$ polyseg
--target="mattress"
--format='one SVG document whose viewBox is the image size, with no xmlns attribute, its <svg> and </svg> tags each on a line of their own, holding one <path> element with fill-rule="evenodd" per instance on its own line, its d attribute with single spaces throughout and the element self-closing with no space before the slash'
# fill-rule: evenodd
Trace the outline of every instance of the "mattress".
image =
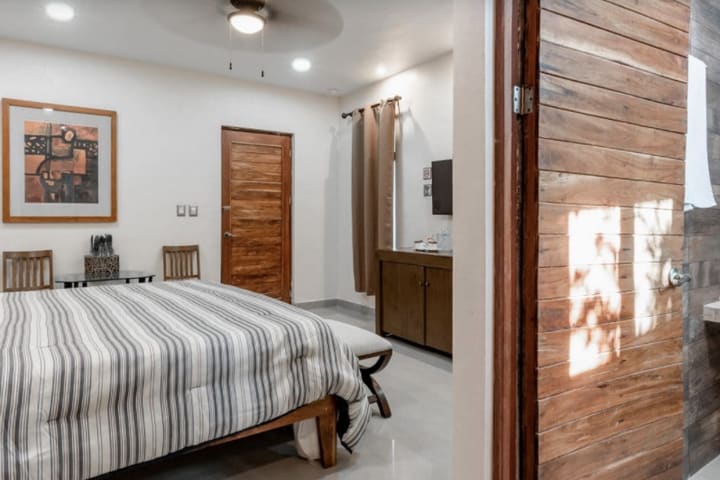
<svg viewBox="0 0 720 480">
<path fill-rule="evenodd" d="M 200 281 L 187 281 L 0 294 L 0 479 L 79 479 L 88 478 L 160 457 L 258 425 L 333 393 L 342 401 L 344 418 L 339 424 L 342 443 L 352 449 L 359 441 L 371 416 L 356 357 L 318 316 L 267 297 L 225 285 Z"/>
</svg>

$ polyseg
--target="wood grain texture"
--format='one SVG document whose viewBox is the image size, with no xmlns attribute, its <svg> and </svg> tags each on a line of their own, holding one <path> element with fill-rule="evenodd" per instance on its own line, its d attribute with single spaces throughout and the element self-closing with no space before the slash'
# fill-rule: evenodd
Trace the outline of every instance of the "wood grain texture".
<svg viewBox="0 0 720 480">
<path fill-rule="evenodd" d="M 674 0 L 653 0 L 653 2 L 649 2 L 645 0 L 607 0 L 609 2 L 641 14 L 686 32 L 688 31 L 690 22 L 690 9 L 688 5 Z"/>
<path fill-rule="evenodd" d="M 440 351 L 451 353 L 453 344 L 452 305 L 452 278 L 453 274 L 452 270 L 428 267 L 425 271 L 425 293 L 426 297 L 425 310 L 425 345 Z"/>
<path fill-rule="evenodd" d="M 651 450 L 658 449 L 671 443 L 676 443 L 679 439 L 678 433 L 682 427 L 682 414 L 669 417 L 662 418 L 642 427 L 632 430 L 628 430 L 618 435 L 586 447 L 570 454 L 552 460 L 541 465 L 541 478 L 565 479 L 606 478 L 628 478 L 618 464 L 633 465 L 636 456 L 645 455 Z M 655 474 L 659 474 L 673 466 L 674 462 L 668 462 L 667 457 L 660 457 L 655 454 L 650 457 L 658 464 L 657 471 L 650 472 L 647 465 L 634 477 L 639 479 L 648 478 Z"/>
<path fill-rule="evenodd" d="M 543 463 L 607 439 L 626 430 L 640 427 L 657 419 L 682 414 L 683 404 L 682 393 L 676 389 L 670 389 L 654 396 L 641 398 L 580 419 L 540 434 L 540 458 Z"/>
<path fill-rule="evenodd" d="M 664 314 L 654 317 L 642 318 L 638 317 L 623 321 L 576 328 L 559 330 L 548 332 L 541 332 L 538 336 L 538 365 L 542 367 L 565 363 L 574 357 L 584 360 L 617 351 L 618 347 L 627 348 L 682 337 L 683 329 L 682 315 L 679 311 L 671 314 Z M 643 334 L 643 325 L 647 327 L 647 332 Z"/>
<path fill-rule="evenodd" d="M 546 139 L 541 139 L 540 144 L 540 155 L 539 159 L 540 167 L 544 170 L 628 179 L 632 179 L 680 185 L 684 185 L 684 170 L 685 166 L 683 161 L 613 149 Z"/>
<path fill-rule="evenodd" d="M 422 346 L 426 346 L 445 353 L 452 354 L 452 256 L 445 252 L 434 253 L 418 252 L 411 249 L 381 249 L 377 252 L 378 270 L 378 292 L 376 296 L 376 333 L 381 334 L 391 334 Z"/>
<path fill-rule="evenodd" d="M 688 51 L 688 39 L 687 26 L 682 30 L 656 20 L 650 17 L 602 0 L 543 0 L 543 8 L 597 27 L 623 36 L 676 54 L 680 56 L 686 56 Z"/>
<path fill-rule="evenodd" d="M 682 469 L 683 359 L 683 291 L 667 287 L 669 268 L 683 265 L 684 204 L 685 108 L 689 9 L 681 4 L 664 0 L 650 3 L 630 0 L 542 0 L 539 83 L 538 210 L 536 362 L 538 473 L 540 480 L 673 478 Z M 706 361 L 700 350 L 698 362 Z"/>
<path fill-rule="evenodd" d="M 291 298 L 291 216 L 290 201 L 292 185 L 291 178 L 291 135 L 224 128 L 222 132 L 223 175 L 222 182 L 223 213 L 222 218 L 222 282 L 230 284 L 289 302 Z"/>
<path fill-rule="evenodd" d="M 6 251 L 2 253 L 2 288 L 4 292 L 16 292 L 54 289 L 53 259 L 53 254 L 52 250 L 43 250 L 41 251 Z"/>
<path fill-rule="evenodd" d="M 684 159 L 684 134 L 672 132 L 590 116 L 580 113 L 557 109 L 546 106 L 540 110 L 540 137 L 582 144 L 600 146 L 633 152 L 674 158 L 680 160 Z"/>
<path fill-rule="evenodd" d="M 619 63 L 682 82 L 686 82 L 687 58 L 622 36 L 566 16 L 562 16 L 550 11 L 543 11 L 541 17 L 541 40 L 550 42 L 604 58 Z"/>
<path fill-rule="evenodd" d="M 589 207 L 599 206 L 622 207 L 663 208 L 681 210 L 683 205 L 684 195 L 684 185 L 670 185 L 624 179 L 618 179 L 559 172 L 541 171 L 539 181 L 539 197 L 541 202 L 585 205 Z"/>
<path fill-rule="evenodd" d="M 419 344 L 425 344 L 425 325 L 424 306 L 425 302 L 424 277 L 424 267 L 417 265 L 392 262 L 382 262 L 380 270 L 382 291 L 382 332 L 392 334 Z"/>
<path fill-rule="evenodd" d="M 656 262 L 662 262 L 668 260 L 681 260 L 683 256 L 682 248 L 684 240 L 682 236 L 672 235 L 637 235 L 595 234 L 580 233 L 566 236 L 552 235 L 540 235 L 538 267 L 548 267 L 586 265 L 597 265 Z"/>
<path fill-rule="evenodd" d="M 682 365 L 673 365 L 618 378 L 605 382 L 585 386 L 576 390 L 563 393 L 539 401 L 539 431 L 541 432 L 633 400 L 657 395 L 661 392 L 672 389 L 682 392 L 683 388 L 681 380 Z"/>
<path fill-rule="evenodd" d="M 686 86 L 684 82 L 670 79 L 629 66 L 622 65 L 607 59 L 552 43 L 544 41 L 540 47 L 540 58 L 542 71 L 555 76 L 569 79 L 610 90 L 669 105 L 684 107 L 686 103 Z"/>
<path fill-rule="evenodd" d="M 686 129 L 685 120 L 685 109 L 608 90 L 549 75 L 543 74 L 540 79 L 540 102 L 545 105 L 613 120 L 680 133 L 685 133 Z"/>
<path fill-rule="evenodd" d="M 585 297 L 598 294 L 605 295 L 636 290 L 643 291 L 666 289 L 669 270 L 674 267 L 683 268 L 682 259 L 643 263 L 605 264 L 594 265 L 590 264 L 539 268 L 538 275 L 538 301 L 565 298 Z M 699 273 L 692 278 L 701 278 Z M 692 268 L 688 271 L 693 272 Z"/>
<path fill-rule="evenodd" d="M 565 298 L 538 302 L 538 332 L 547 332 L 590 325 L 598 325 L 630 319 L 642 319 L 679 311 L 682 306 L 682 293 L 676 289 L 667 289 L 596 295 L 587 297 Z"/>
<path fill-rule="evenodd" d="M 631 232 L 638 235 L 683 235 L 684 212 L 680 210 L 672 210 L 660 208 L 628 207 L 612 206 L 608 208 L 603 206 L 596 208 L 578 204 L 564 204 L 542 203 L 539 208 L 540 228 L 540 234 L 549 234 L 568 235 L 572 233 L 599 234 L 621 234 Z M 576 228 L 582 229 L 577 232 Z"/>
</svg>

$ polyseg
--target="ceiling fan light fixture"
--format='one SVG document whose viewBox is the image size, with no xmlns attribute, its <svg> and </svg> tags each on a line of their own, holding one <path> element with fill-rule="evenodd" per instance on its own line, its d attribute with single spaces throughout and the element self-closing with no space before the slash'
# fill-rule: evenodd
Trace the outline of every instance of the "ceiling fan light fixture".
<svg viewBox="0 0 720 480">
<path fill-rule="evenodd" d="M 53 20 L 60 22 L 69 22 L 74 18 L 75 14 L 73 7 L 65 3 L 59 2 L 48 3 L 45 7 L 45 11 L 48 17 L 49 17 Z"/>
<path fill-rule="evenodd" d="M 247 10 L 241 10 L 232 13 L 228 16 L 228 20 L 234 29 L 239 32 L 248 35 L 256 34 L 262 30 L 265 26 L 266 21 L 264 17 L 256 12 Z"/>
</svg>

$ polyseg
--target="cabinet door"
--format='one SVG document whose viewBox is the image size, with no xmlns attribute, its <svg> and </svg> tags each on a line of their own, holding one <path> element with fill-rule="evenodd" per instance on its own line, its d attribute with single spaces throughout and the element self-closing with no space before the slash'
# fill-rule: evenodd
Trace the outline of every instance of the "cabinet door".
<svg viewBox="0 0 720 480">
<path fill-rule="evenodd" d="M 423 267 L 419 266 L 384 261 L 381 265 L 382 299 L 382 331 L 420 344 L 424 343 L 425 334 L 423 314 L 424 291 L 423 286 L 424 281 L 423 272 Z"/>
<path fill-rule="evenodd" d="M 427 267 L 425 271 L 426 279 L 426 313 L 426 337 L 425 341 L 426 345 L 445 352 L 452 353 L 452 270 Z"/>
</svg>

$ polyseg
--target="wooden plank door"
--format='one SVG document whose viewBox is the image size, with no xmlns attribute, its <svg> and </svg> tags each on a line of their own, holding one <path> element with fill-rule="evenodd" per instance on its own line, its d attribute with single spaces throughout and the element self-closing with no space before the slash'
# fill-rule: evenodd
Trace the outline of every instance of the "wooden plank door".
<svg viewBox="0 0 720 480">
<path fill-rule="evenodd" d="M 291 135 L 224 128 L 222 132 L 222 282 L 290 302 L 291 296 Z"/>
<path fill-rule="evenodd" d="M 535 373 L 536 409 L 535 437 L 537 448 L 533 477 L 545 480 L 682 478 L 683 447 L 682 314 L 682 290 L 669 287 L 668 270 L 682 264 L 686 89 L 689 11 L 688 1 L 540 0 L 539 86 L 536 197 L 537 239 L 536 292 L 537 296 Z"/>
</svg>

